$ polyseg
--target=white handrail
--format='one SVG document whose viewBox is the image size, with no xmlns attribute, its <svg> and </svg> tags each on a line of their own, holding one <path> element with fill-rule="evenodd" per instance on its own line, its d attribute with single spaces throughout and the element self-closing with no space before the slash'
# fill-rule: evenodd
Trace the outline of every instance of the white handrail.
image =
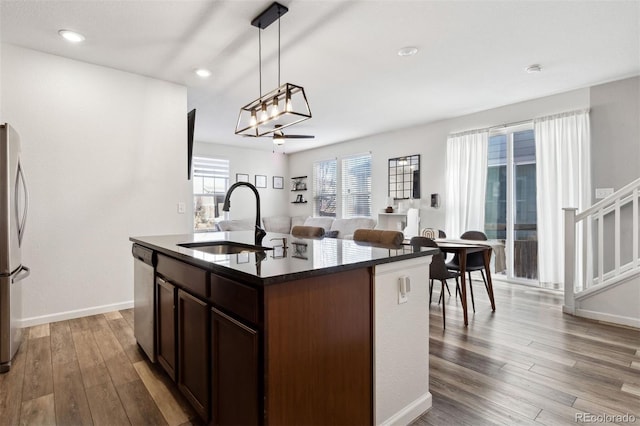
<svg viewBox="0 0 640 426">
<path fill-rule="evenodd" d="M 575 306 L 575 300 L 577 293 L 584 291 L 596 285 L 602 286 L 631 271 L 636 270 L 640 271 L 639 242 L 640 177 L 582 212 L 577 213 L 575 208 L 564 208 L 565 266 L 565 311 L 573 313 Z M 621 230 L 623 221 L 621 210 L 631 203 L 632 237 L 632 258 L 630 262 L 622 264 L 622 235 Z M 613 215 L 613 244 L 612 269 L 605 271 L 604 247 L 605 231 L 604 221 L 609 215 Z M 580 235 L 584 236 L 582 250 L 576 250 L 576 241 Z M 593 244 L 593 236 L 597 237 L 597 244 Z M 594 266 L 598 271 L 593 271 Z"/>
<path fill-rule="evenodd" d="M 576 221 L 582 220 L 583 218 L 592 214 L 596 211 L 601 209 L 605 205 L 610 205 L 612 202 L 621 197 L 620 194 L 628 195 L 633 192 L 634 189 L 640 188 L 640 178 L 638 178 L 607 197 L 601 200 L 593 205 L 589 208 L 582 212 L 576 215 Z"/>
</svg>

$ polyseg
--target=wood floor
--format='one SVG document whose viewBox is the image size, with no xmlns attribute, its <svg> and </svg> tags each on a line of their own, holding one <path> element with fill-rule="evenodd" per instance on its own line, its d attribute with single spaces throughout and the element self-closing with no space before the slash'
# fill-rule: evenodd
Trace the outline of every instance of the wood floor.
<svg viewBox="0 0 640 426">
<path fill-rule="evenodd" d="M 496 312 L 491 312 L 482 282 L 475 282 L 476 314 L 470 314 L 469 328 L 463 327 L 460 303 L 455 297 L 445 296 L 447 329 L 442 328 L 441 307 L 436 304 L 439 288 L 436 283 L 430 318 L 430 390 L 433 396 L 433 408 L 415 421 L 415 425 L 543 424 L 552 425 L 584 423 L 640 425 L 640 331 L 572 317 L 561 313 L 561 294 L 495 282 Z M 165 425 L 191 424 L 197 422 L 195 415 L 172 383 L 155 367 L 147 362 L 135 342 L 132 330 L 133 311 L 127 310 L 38 326 L 25 330 L 27 337 L 21 347 L 10 372 L 0 376 L 0 425 L 6 425 Z"/>
<path fill-rule="evenodd" d="M 496 310 L 492 313 L 483 281 L 474 281 L 476 314 L 470 312 L 468 328 L 464 328 L 460 301 L 453 294 L 455 283 L 450 284 L 453 296 L 446 295 L 446 330 L 442 326 L 441 308 L 436 302 L 440 293 L 439 284 L 434 285 L 433 303 L 430 308 L 430 391 L 434 397 L 432 409 L 416 421 L 413 425 L 458 425 L 513 424 L 558 425 L 588 423 L 607 424 L 640 424 L 640 330 L 609 325 L 562 314 L 562 293 L 494 281 Z M 590 417 L 591 415 L 620 417 Z"/>
</svg>

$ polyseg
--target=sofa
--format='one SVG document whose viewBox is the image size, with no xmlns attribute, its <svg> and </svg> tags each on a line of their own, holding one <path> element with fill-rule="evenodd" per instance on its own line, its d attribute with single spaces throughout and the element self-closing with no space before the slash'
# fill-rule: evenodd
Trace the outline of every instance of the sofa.
<svg viewBox="0 0 640 426">
<path fill-rule="evenodd" d="M 345 239 L 352 239 L 356 229 L 374 229 L 377 223 L 374 219 L 366 217 L 357 217 L 346 219 L 335 219 L 331 217 L 288 216 L 283 215 L 264 217 L 262 221 L 264 228 L 267 232 L 273 232 L 289 234 L 293 226 L 307 226 L 320 227 L 324 228 L 326 237 Z M 224 220 L 217 223 L 218 230 L 223 231 L 253 230 L 256 222 L 252 220 Z"/>
<path fill-rule="evenodd" d="M 291 217 L 289 228 L 287 229 L 288 225 L 287 216 L 279 216 L 277 217 L 265 217 L 263 221 L 266 231 L 273 232 L 290 233 L 291 228 L 298 225 L 324 228 L 325 232 L 325 238 L 329 238 L 352 239 L 356 229 L 373 229 L 377 222 L 373 219 L 366 217 L 357 217 L 346 219 L 335 219 L 331 217 L 307 217 L 297 216 Z"/>
</svg>

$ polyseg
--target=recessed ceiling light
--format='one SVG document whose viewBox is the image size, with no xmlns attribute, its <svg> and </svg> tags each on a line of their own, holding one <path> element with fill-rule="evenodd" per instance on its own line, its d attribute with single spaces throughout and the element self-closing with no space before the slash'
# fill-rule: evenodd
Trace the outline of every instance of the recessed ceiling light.
<svg viewBox="0 0 640 426">
<path fill-rule="evenodd" d="M 81 42 L 85 40 L 85 38 L 82 34 L 69 30 L 63 30 L 65 29 L 57 31 L 59 32 L 57 33 L 68 41 L 75 43 L 77 43 Z"/>
<path fill-rule="evenodd" d="M 529 73 L 534 73 L 541 72 L 541 66 L 538 64 L 534 64 L 525 68 L 526 72 Z"/>
<path fill-rule="evenodd" d="M 401 56 L 410 56 L 414 55 L 418 52 L 418 48 L 411 46 L 407 46 L 409 47 L 404 47 L 398 50 L 398 55 Z"/>
<path fill-rule="evenodd" d="M 210 71 L 207 69 L 201 68 L 199 68 L 195 70 L 195 72 L 198 76 L 202 78 L 206 78 L 211 76 L 211 71 Z"/>
</svg>

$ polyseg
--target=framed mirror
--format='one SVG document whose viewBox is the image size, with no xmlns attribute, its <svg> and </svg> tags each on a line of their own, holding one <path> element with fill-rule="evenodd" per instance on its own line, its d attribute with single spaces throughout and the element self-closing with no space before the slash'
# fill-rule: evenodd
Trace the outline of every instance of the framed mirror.
<svg viewBox="0 0 640 426">
<path fill-rule="evenodd" d="M 420 154 L 388 159 L 388 196 L 397 199 L 420 199 Z"/>
</svg>

